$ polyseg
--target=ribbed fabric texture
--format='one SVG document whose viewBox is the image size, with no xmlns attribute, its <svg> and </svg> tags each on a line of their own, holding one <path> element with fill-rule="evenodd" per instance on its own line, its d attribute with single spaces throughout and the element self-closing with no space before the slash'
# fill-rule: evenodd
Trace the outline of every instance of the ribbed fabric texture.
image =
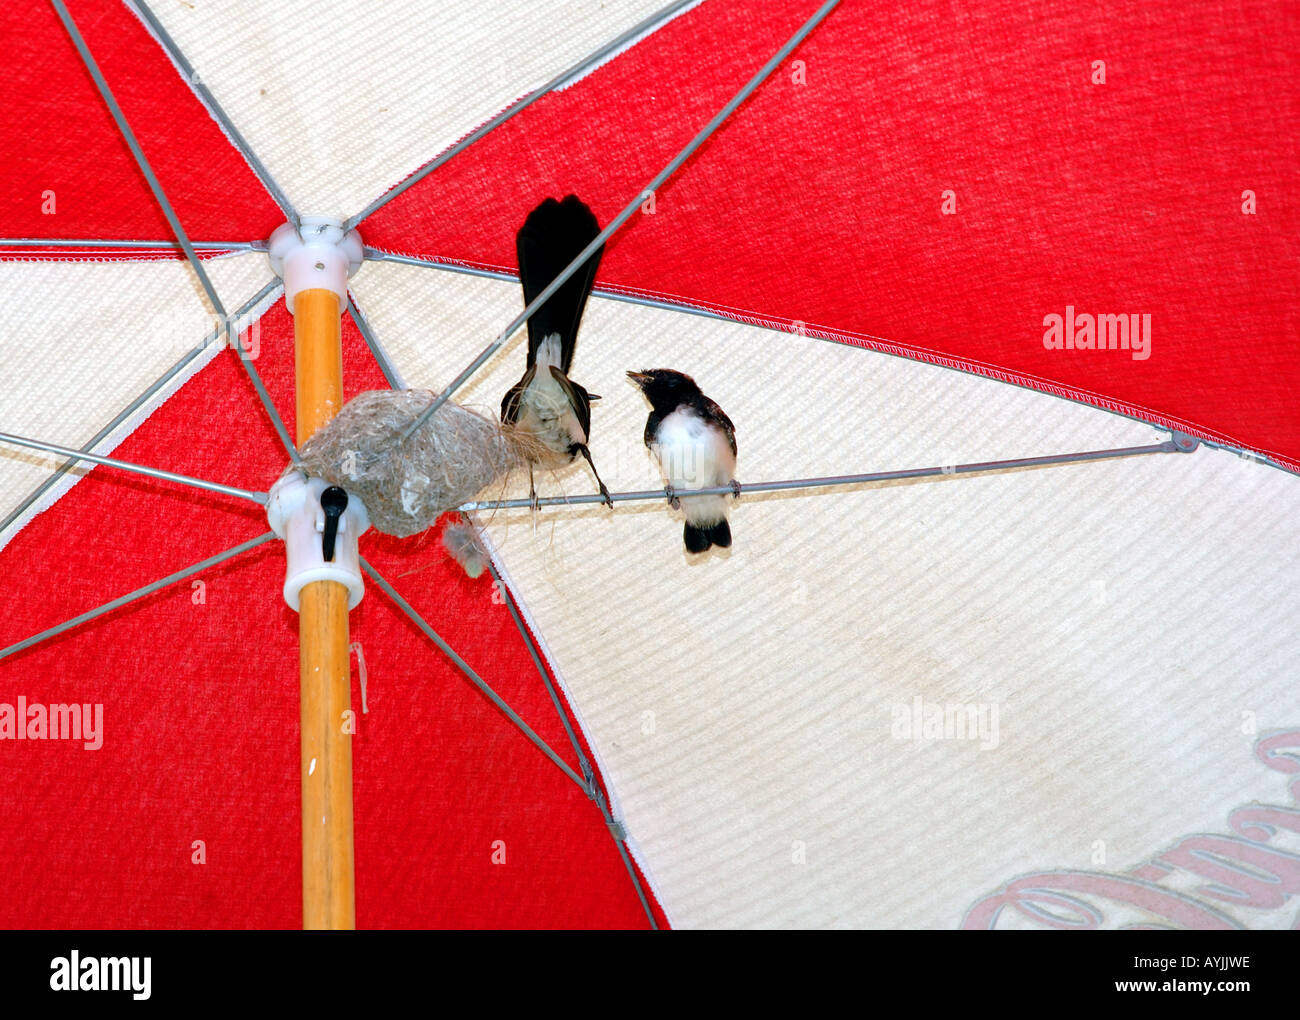
<svg viewBox="0 0 1300 1020">
<path fill-rule="evenodd" d="M 0 741 L 0 860 L 9 879 L 0 926 L 20 928 L 292 928 L 301 924 L 298 729 L 298 619 L 283 601 L 284 559 L 278 543 L 273 543 L 0 663 L 0 704 L 102 704 L 104 724 L 98 751 L 69 740 Z M 646 918 L 597 807 L 505 719 L 371 584 L 350 617 L 350 634 L 366 664 L 368 714 L 361 711 L 359 656 L 353 651 L 354 775 L 358 925 L 365 928 L 646 927 Z M 0 648 L 268 530 L 264 512 L 252 504 L 95 469 L 49 510 L 24 527 L 0 555 L 16 589 L 0 624 Z M 473 582 L 446 555 L 435 531 L 405 542 L 364 535 L 361 551 L 557 752 L 577 768 L 564 729 L 506 608 L 486 575 Z M 118 456 L 252 489 L 267 487 L 287 460 L 232 352 L 220 353 L 118 447 Z M 293 323 L 280 301 L 262 320 L 259 371 L 293 431 Z M 354 328 L 344 320 L 345 396 L 384 384 Z"/>
<path fill-rule="evenodd" d="M 0 321 L 0 345 L 6 353 L 6 369 L 0 382 L 0 408 L 4 408 L 2 430 L 75 448 L 79 448 L 218 327 L 189 267 L 182 262 L 148 263 L 0 262 L 0 288 L 8 297 L 10 313 Z M 230 314 L 239 309 L 273 277 L 265 255 L 249 254 L 205 261 L 205 266 Z M 63 461 L 56 455 L 8 447 L 0 459 L 0 519 L 6 516 Z M 212 343 L 93 451 L 105 455 L 223 348 L 225 340 Z M 0 534 L 1 547 L 38 507 L 44 507 L 85 469 L 66 474 L 64 483 Z M 150 465 L 176 471 L 166 454 Z"/>
<path fill-rule="evenodd" d="M 248 1 L 231 5 L 154 5 L 156 14 L 186 54 L 198 54 L 203 79 L 293 202 L 306 212 L 343 218 L 355 212 L 502 109 L 665 5 L 667 0 L 596 0 L 528 2 L 502 0 L 428 4 L 357 3 L 353 0 L 297 0 L 269 5 Z"/>
<path fill-rule="evenodd" d="M 485 515 L 494 542 L 568 694 L 669 920 L 681 927 L 1291 925 L 1296 834 L 1287 828 L 1286 746 L 1269 734 L 1297 726 L 1296 478 L 1222 452 L 743 500 L 732 510 L 733 550 L 695 564 L 684 559 L 678 518 L 662 504 Z M 736 421 L 742 481 L 982 460 L 1156 441 L 1155 431 L 1096 409 L 1117 409 L 1300 465 L 1293 168 L 1296 25 L 1271 4 L 1162 3 L 1106 9 L 1005 1 L 968 13 L 844 4 L 608 246 L 599 283 L 846 341 L 847 345 L 596 299 L 589 309 L 572 376 L 597 393 L 591 453 L 613 490 L 660 484 L 639 440 L 646 408 L 622 372 L 665 365 L 691 372 Z M 295 621 L 278 596 L 282 565 L 271 547 L 184 585 L 0 665 L 0 701 L 104 703 L 103 749 L 52 741 L 0 744 L 0 855 L 7 877 L 0 926 L 292 926 L 298 922 Z M 160 17 L 302 212 L 346 216 L 533 87 L 660 3 L 370 5 L 331 3 L 157 5 Z M 643 926 L 639 906 L 595 806 L 515 732 L 372 590 L 351 621 L 367 660 L 370 708 L 356 736 L 358 919 L 363 926 Z M 815 8 L 815 3 L 702 4 L 562 93 L 545 98 L 366 222 L 365 241 L 392 250 L 510 270 L 515 229 L 542 195 L 578 191 L 607 222 Z M 77 444 L 201 335 L 202 300 L 182 266 L 4 269 L 12 303 L 5 422 Z M 168 231 L 52 12 L 12 6 L 16 87 L 6 106 L 5 236 L 165 239 Z M 264 530 L 258 509 L 95 471 L 15 536 L 2 557 L 24 592 L 3 618 L 4 645 Z M 84 0 L 72 10 L 193 238 L 217 241 L 264 238 L 282 217 L 142 27 L 122 5 Z M 519 310 L 516 287 L 428 270 L 368 265 L 353 284 L 411 385 L 441 387 Z M 230 352 L 215 357 L 117 448 L 122 456 L 252 488 L 268 486 L 285 459 Z M 555 747 L 566 739 L 521 642 L 489 583 L 460 577 L 432 536 L 402 545 L 369 538 L 362 549 Z M 1151 315 L 1152 355 L 1046 348 L 1045 317 L 1069 312 Z M 291 324 L 281 305 L 266 315 L 259 363 L 291 428 Z M 517 338 L 460 395 L 490 412 L 523 366 Z M 253 256 L 210 264 L 232 308 L 261 285 L 265 263 Z M 1279 874 L 1234 897 L 1206 853 Z M 925 729 L 932 711 L 984 713 L 974 740 Z M 348 393 L 381 383 L 349 326 Z M 19 499 L 41 475 L 22 455 L 5 454 L 4 490 Z M 538 479 L 542 494 L 593 490 L 584 465 Z"/>
<path fill-rule="evenodd" d="M 1300 48 L 1300 22 L 1272 3 L 1167 2 L 1097 6 L 1000 0 L 963 13 L 924 5 L 841 4 L 798 50 L 615 238 L 601 264 L 603 285 L 674 296 L 744 319 L 792 326 L 1061 393 L 1300 464 L 1300 359 L 1295 358 L 1300 198 L 1292 187 L 1300 112 L 1289 54 Z M 513 233 L 540 195 L 578 192 L 605 223 L 634 198 L 819 5 L 808 1 L 704 3 L 572 88 L 541 101 L 380 211 L 368 225 L 367 242 L 394 251 L 497 267 L 514 267 Z M 1130 350 L 1047 349 L 1045 318 L 1076 313 L 1151 316 L 1151 356 L 1135 361 Z M 1105 62 L 1105 84 L 1093 84 L 1093 61 Z"/>
<path fill-rule="evenodd" d="M 1293 681 L 1296 549 L 1292 533 L 1300 492 L 1289 473 L 1204 448 L 1200 452 L 811 493 L 743 497 L 730 514 L 735 543 L 728 554 L 687 562 L 679 517 L 661 502 L 545 511 L 534 527 L 520 511 L 483 516 L 576 704 L 670 918 L 677 927 L 850 926 L 955 927 L 978 902 L 1021 874 L 1062 869 L 1123 873 L 1197 832 L 1228 832 L 1228 814 L 1249 801 L 1287 805 L 1286 777 L 1261 765 L 1251 749 L 1257 736 L 1300 720 L 1300 696 Z M 648 408 L 623 371 L 668 365 L 690 373 L 736 422 L 741 482 L 980 461 L 1159 442 L 1156 430 L 1108 413 L 963 373 L 803 337 L 595 297 L 586 314 L 571 376 L 604 397 L 593 409 L 591 453 L 612 491 L 663 485 L 640 442 Z M 376 265 L 357 286 L 376 328 L 411 383 L 436 389 L 511 317 L 519 299 L 516 285 L 425 268 Z M 932 739 L 907 729 L 918 697 L 924 711 L 997 709 L 998 729 L 979 739 Z M 524 367 L 522 333 L 461 391 L 461 400 L 490 408 Z M 1224 903 L 1184 869 L 1163 878 L 1246 926 L 1288 926 L 1287 912 Z M 595 491 L 582 462 L 554 476 L 538 476 L 541 496 Z M 1173 921 L 1092 897 L 1104 924 Z M 1274 842 L 1296 849 L 1283 827 Z"/>
</svg>

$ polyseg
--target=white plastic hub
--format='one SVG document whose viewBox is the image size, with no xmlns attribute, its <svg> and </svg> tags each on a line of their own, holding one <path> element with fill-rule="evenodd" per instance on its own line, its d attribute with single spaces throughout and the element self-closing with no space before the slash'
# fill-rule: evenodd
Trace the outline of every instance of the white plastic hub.
<svg viewBox="0 0 1300 1020">
<path fill-rule="evenodd" d="M 364 586 L 359 562 L 358 537 L 369 528 L 368 515 L 360 499 L 349 493 L 347 506 L 340 520 L 333 560 L 327 563 L 323 557 L 322 537 L 325 529 L 325 513 L 320 504 L 321 493 L 330 486 L 323 479 L 308 479 L 301 471 L 292 471 L 281 478 L 271 489 L 268 502 L 268 520 L 273 531 L 286 543 L 287 570 L 283 593 L 286 601 L 295 611 L 299 610 L 301 589 L 308 584 L 323 580 L 336 581 L 348 588 L 350 610 L 363 598 Z"/>
<path fill-rule="evenodd" d="M 316 288 L 331 290 L 338 295 L 341 309 L 347 302 L 347 281 L 359 268 L 363 259 L 363 244 L 355 229 L 344 232 L 340 221 L 318 216 L 303 216 L 300 229 L 289 223 L 282 224 L 271 235 L 268 252 L 273 269 L 284 280 L 286 305 L 293 314 L 295 297 L 301 291 Z"/>
</svg>

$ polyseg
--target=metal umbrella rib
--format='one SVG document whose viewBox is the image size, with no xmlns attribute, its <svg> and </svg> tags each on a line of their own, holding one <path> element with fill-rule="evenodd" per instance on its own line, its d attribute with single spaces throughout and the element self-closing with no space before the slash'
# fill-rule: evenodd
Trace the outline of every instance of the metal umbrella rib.
<svg viewBox="0 0 1300 1020">
<path fill-rule="evenodd" d="M 698 0 L 677 0 L 621 34 L 492 118 L 400 183 L 380 196 L 345 222 L 344 230 L 352 228 L 446 163 L 455 156 L 541 98 L 589 68 L 594 66 L 624 46 L 657 27 L 685 8 L 694 4 Z"/>
<path fill-rule="evenodd" d="M 204 291 L 226 334 L 230 335 L 231 322 L 217 291 L 189 239 L 177 215 L 79 30 L 62 0 L 50 0 L 96 86 L 121 134 L 196 274 Z M 299 455 L 251 359 L 238 349 L 240 363 L 246 370 L 287 452 L 295 463 L 299 463 Z"/>
<path fill-rule="evenodd" d="M 221 337 L 223 331 L 219 329 L 210 333 L 198 344 L 168 369 L 118 413 L 80 448 L 80 452 L 89 453 L 150 400 L 189 365 L 213 342 Z M 77 463 L 80 458 L 73 458 L 64 461 L 53 473 L 0 521 L 0 534 L 15 521 Z M 281 286 L 280 280 L 275 277 L 235 312 L 236 321 L 246 315 Z"/>
<path fill-rule="evenodd" d="M 173 482 L 193 488 L 236 497 L 264 506 L 268 498 L 265 493 L 255 492 L 186 475 L 124 461 L 31 438 L 0 432 L 0 443 L 59 454 L 70 458 L 69 462 L 86 461 L 111 467 L 159 480 Z"/>
<path fill-rule="evenodd" d="M 233 123 L 172 38 L 153 13 L 145 0 L 131 0 L 129 6 L 133 6 L 150 31 L 174 61 L 198 96 L 221 126 L 223 131 L 243 156 L 263 185 L 285 214 L 286 218 L 297 227 L 302 219 L 283 190 Z"/>
<path fill-rule="evenodd" d="M 801 26 L 755 75 L 647 185 L 534 299 L 435 399 L 404 431 L 402 438 L 407 439 L 419 428 L 560 288 L 632 215 L 640 206 L 647 194 L 652 194 L 714 133 L 838 4 L 840 0 L 829 0 Z"/>
<path fill-rule="evenodd" d="M 362 568 L 406 616 L 450 658 L 454 665 L 548 758 L 576 784 L 587 793 L 591 790 L 586 780 L 580 776 L 502 699 L 390 584 L 363 557 L 360 561 Z"/>
<path fill-rule="evenodd" d="M 276 537 L 271 531 L 259 536 L 144 586 L 126 595 L 114 599 L 80 615 L 0 650 L 0 660 L 58 635 L 188 577 L 233 558 Z"/>
<path fill-rule="evenodd" d="M 685 490 L 645 490 L 614 493 L 609 497 L 615 502 L 661 500 L 668 495 L 680 498 L 695 496 L 772 492 L 805 489 L 822 489 L 918 478 L 956 476 L 1164 453 L 1189 452 L 1193 447 L 1181 446 L 1173 439 L 1159 444 L 994 461 L 846 475 L 779 480 Z M 541 498 L 537 500 L 515 499 L 469 503 L 457 508 L 463 512 L 526 508 L 534 506 L 557 506 L 602 503 L 605 497 L 598 494 Z"/>
</svg>

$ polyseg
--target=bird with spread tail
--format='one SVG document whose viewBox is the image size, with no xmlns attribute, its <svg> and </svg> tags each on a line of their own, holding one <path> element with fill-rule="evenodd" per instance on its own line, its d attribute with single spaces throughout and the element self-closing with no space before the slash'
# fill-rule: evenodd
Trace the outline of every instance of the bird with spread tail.
<svg viewBox="0 0 1300 1020">
<path fill-rule="evenodd" d="M 714 546 L 726 548 L 733 544 L 724 495 L 676 496 L 677 490 L 729 487 L 738 498 L 740 488 L 734 477 L 737 459 L 737 445 L 733 423 L 716 402 L 705 395 L 692 377 L 670 368 L 627 373 L 652 405 L 642 439 L 654 455 L 667 482 L 669 504 L 685 513 L 684 544 L 689 553 L 702 553 Z"/>
<path fill-rule="evenodd" d="M 614 504 L 597 472 L 588 447 L 591 428 L 591 403 L 601 398 L 569 378 L 579 326 L 603 251 L 603 244 L 558 288 L 528 320 L 527 362 L 524 375 L 503 397 L 500 418 L 535 440 L 529 460 L 530 498 L 536 506 L 533 466 L 567 466 L 580 453 L 588 462 L 607 506 Z M 531 303 L 598 236 L 600 229 L 593 211 L 572 193 L 560 201 L 548 197 L 529 214 L 515 239 L 525 306 Z"/>
</svg>

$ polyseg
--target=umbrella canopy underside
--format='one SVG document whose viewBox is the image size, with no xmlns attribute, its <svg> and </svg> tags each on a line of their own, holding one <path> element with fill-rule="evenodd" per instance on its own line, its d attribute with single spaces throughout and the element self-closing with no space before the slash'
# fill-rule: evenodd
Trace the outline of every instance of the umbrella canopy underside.
<svg viewBox="0 0 1300 1020">
<path fill-rule="evenodd" d="M 731 508 L 732 549 L 697 559 L 683 553 L 680 517 L 660 501 L 476 511 L 507 587 L 465 577 L 436 538 L 363 537 L 361 552 L 574 769 L 591 756 L 661 923 L 677 926 L 1293 927 L 1299 838 L 1290 779 L 1300 745 L 1295 521 L 1300 443 L 1295 194 L 1287 192 L 1300 116 L 1284 57 L 1300 28 L 1272 5 L 1141 5 L 1098 13 L 1052 4 L 1030 17 L 1010 2 L 950 14 L 842 5 L 609 244 L 583 325 L 572 377 L 595 392 L 591 456 L 613 492 L 663 486 L 641 440 L 647 406 L 624 372 L 663 366 L 690 372 L 736 423 L 741 484 L 1158 445 L 1175 428 L 1209 443 L 1194 451 L 743 496 Z M 296 619 L 280 597 L 284 560 L 271 542 L 0 662 L 0 737 L 5 703 L 103 705 L 103 746 L 0 739 L 0 856 L 8 875 L 4 926 L 294 926 L 298 919 Z M 341 218 L 356 214 L 453 143 L 663 6 L 637 3 L 311 4 L 319 36 L 298 32 L 307 4 L 149 5 L 197 80 L 128 6 L 88 0 L 68 5 L 191 239 L 279 413 L 293 432 L 293 328 L 259 242 L 294 208 Z M 18 40 L 4 237 L 78 241 L 76 247 L 3 246 L 0 429 L 263 492 L 288 460 L 241 361 L 223 340 L 192 269 L 166 249 L 172 234 L 56 16 L 6 11 Z M 817 7 L 806 0 L 739 4 L 687 4 L 551 91 L 360 222 L 373 255 L 350 283 L 366 329 L 405 384 L 440 390 L 519 312 L 512 234 L 539 198 L 574 191 L 610 220 Z M 647 917 L 598 807 L 480 696 L 373 584 L 351 619 L 354 684 L 358 923 L 365 926 L 639 926 Z M 8 448 L 0 456 L 0 547 L 20 595 L 4 619 L 1 648 L 268 530 L 257 505 L 96 467 L 61 472 L 58 456 Z M 1061 350 L 1043 342 L 1049 315 L 1149 315 L 1148 350 Z M 524 365 L 520 331 L 456 394 L 490 416 Z M 344 316 L 345 395 L 387 385 L 352 316 Z M 595 491 L 582 461 L 537 477 L 543 497 Z M 575 751 L 528 650 L 532 637 L 581 741 Z M 192 89 L 205 86 L 237 132 L 216 122 Z M 482 500 L 526 496 L 527 478 L 512 478 Z M 95 241 L 158 241 L 121 253 Z"/>
</svg>

